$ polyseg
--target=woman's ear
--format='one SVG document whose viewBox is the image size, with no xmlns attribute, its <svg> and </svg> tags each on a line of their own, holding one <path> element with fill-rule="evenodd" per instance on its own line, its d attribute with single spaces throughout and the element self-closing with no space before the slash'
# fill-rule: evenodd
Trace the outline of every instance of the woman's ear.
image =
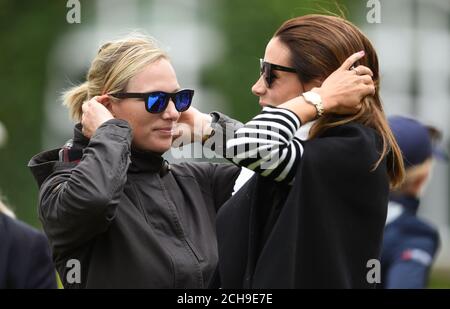
<svg viewBox="0 0 450 309">
<path fill-rule="evenodd" d="M 324 80 L 316 79 L 313 80 L 307 83 L 303 84 L 304 89 L 304 93 L 305 92 L 312 90 L 313 88 L 317 88 L 321 87 L 322 84 Z"/>
<path fill-rule="evenodd" d="M 113 100 L 110 96 L 105 94 L 106 95 L 99 96 L 97 100 L 98 100 L 98 102 L 105 106 L 111 113 L 113 116 L 114 118 L 115 116 L 113 105 Z"/>
</svg>

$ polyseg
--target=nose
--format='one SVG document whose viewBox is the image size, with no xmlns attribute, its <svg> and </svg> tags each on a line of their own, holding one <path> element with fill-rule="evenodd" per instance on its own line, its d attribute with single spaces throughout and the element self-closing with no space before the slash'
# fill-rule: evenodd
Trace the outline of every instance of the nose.
<svg viewBox="0 0 450 309">
<path fill-rule="evenodd" d="M 264 82 L 263 77 L 263 75 L 260 76 L 260 77 L 252 87 L 252 93 L 257 96 L 260 97 L 265 94 L 265 93 L 267 89 Z"/>
<path fill-rule="evenodd" d="M 174 102 L 173 102 L 171 98 L 170 100 L 167 107 L 161 116 L 164 120 L 169 120 L 175 122 L 177 121 L 180 116 L 180 113 L 176 110 Z"/>
</svg>

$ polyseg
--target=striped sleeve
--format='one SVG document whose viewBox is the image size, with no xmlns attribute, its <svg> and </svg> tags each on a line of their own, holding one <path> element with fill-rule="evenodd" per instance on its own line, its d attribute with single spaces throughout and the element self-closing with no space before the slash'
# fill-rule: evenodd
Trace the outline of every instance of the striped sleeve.
<svg viewBox="0 0 450 309">
<path fill-rule="evenodd" d="M 281 181 L 291 183 L 295 176 L 296 168 L 303 153 L 303 146 L 301 140 L 294 136 L 299 127 L 300 129 L 301 123 L 298 117 L 292 112 L 286 109 L 271 107 L 265 107 L 261 113 L 235 132 L 234 138 L 227 141 L 227 153 L 231 155 L 231 160 L 236 164 L 247 168 L 264 176 L 279 182 Z"/>
</svg>

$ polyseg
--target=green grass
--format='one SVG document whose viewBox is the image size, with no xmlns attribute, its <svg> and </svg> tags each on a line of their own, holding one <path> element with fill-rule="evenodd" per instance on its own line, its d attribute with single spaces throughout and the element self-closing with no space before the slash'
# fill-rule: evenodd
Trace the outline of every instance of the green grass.
<svg viewBox="0 0 450 309">
<path fill-rule="evenodd" d="M 428 288 L 435 289 L 450 289 L 450 269 L 434 269 L 430 275 L 430 279 L 429 281 Z"/>
</svg>

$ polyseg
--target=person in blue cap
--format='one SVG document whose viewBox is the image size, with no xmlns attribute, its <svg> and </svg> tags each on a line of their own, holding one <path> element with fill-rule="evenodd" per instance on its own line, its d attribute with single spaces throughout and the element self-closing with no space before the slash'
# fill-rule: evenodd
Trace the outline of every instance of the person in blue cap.
<svg viewBox="0 0 450 309">
<path fill-rule="evenodd" d="M 396 190 L 391 192 L 386 223 L 381 261 L 382 274 L 381 287 L 388 289 L 403 288 L 426 288 L 429 273 L 440 242 L 438 231 L 435 227 L 417 216 L 417 212 L 420 202 L 420 198 L 430 177 L 432 166 L 433 157 L 438 157 L 448 161 L 446 154 L 434 145 L 440 138 L 440 132 L 436 129 L 422 124 L 414 119 L 401 116 L 393 116 L 388 118 L 389 124 L 393 133 L 402 152 L 406 173 L 405 182 Z"/>
</svg>

